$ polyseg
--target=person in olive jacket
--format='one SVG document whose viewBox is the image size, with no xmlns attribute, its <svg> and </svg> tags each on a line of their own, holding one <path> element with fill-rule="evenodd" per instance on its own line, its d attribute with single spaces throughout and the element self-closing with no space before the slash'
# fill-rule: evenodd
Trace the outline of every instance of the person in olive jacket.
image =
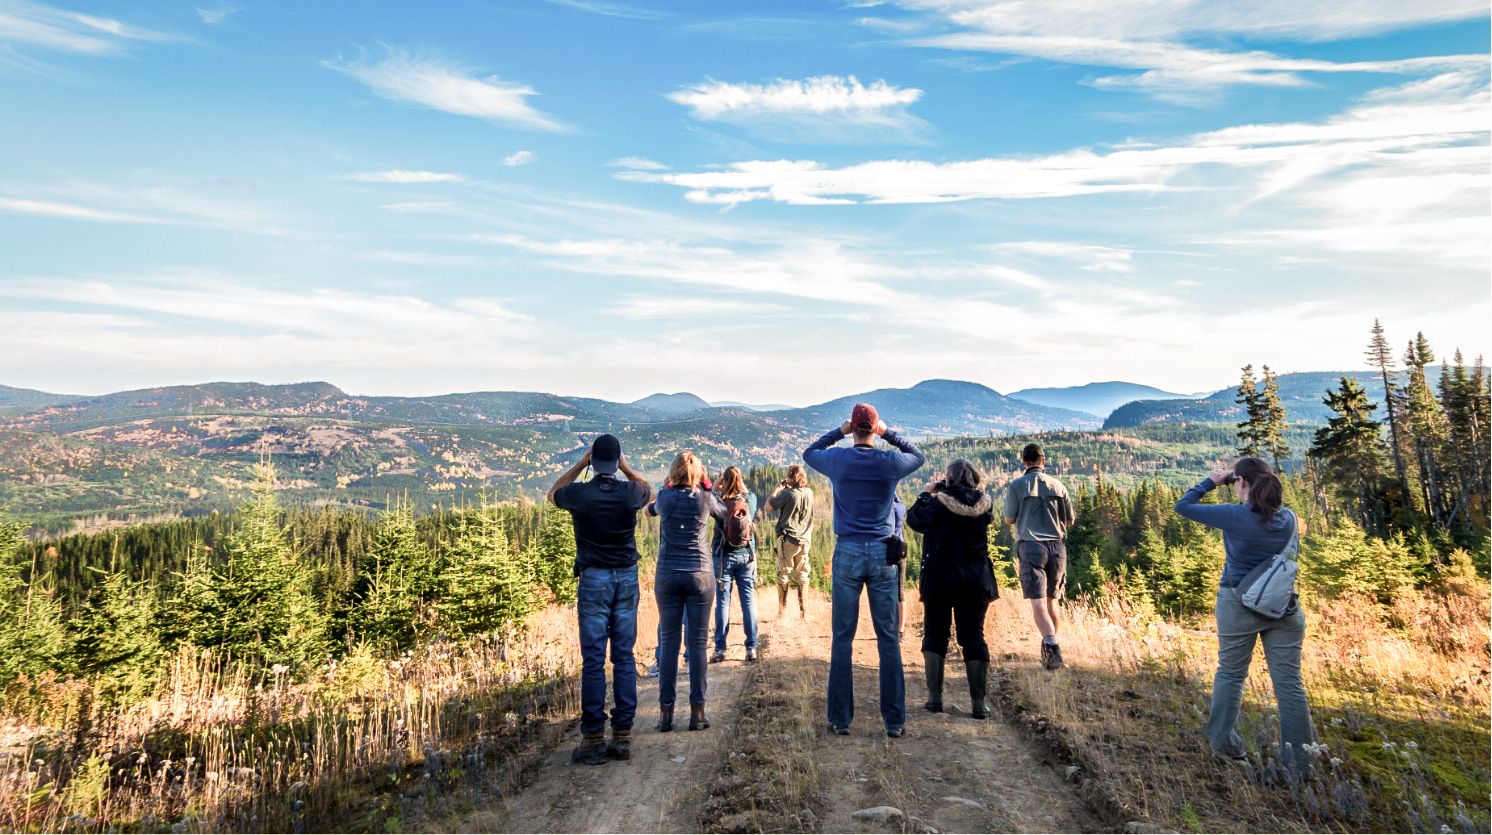
<svg viewBox="0 0 1492 835">
<path fill-rule="evenodd" d="M 984 635 L 984 622 L 988 606 L 998 595 L 988 551 L 988 530 L 993 521 L 991 497 L 981 489 L 985 477 L 969 460 L 959 458 L 949 464 L 943 479 L 927 485 L 907 514 L 907 526 L 923 535 L 923 554 L 919 588 L 924 607 L 924 636 L 922 646 L 928 689 L 927 711 L 941 712 L 944 668 L 952 623 L 964 657 L 971 699 L 971 716 L 985 720 L 990 714 L 985 702 L 990 654 Z"/>
</svg>

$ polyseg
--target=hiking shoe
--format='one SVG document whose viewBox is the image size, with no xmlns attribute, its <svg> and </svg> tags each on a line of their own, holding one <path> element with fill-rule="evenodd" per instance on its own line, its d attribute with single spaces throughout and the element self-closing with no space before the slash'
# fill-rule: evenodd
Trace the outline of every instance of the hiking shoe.
<svg viewBox="0 0 1492 835">
<path fill-rule="evenodd" d="M 887 737 L 892 738 L 901 738 L 904 734 L 904 728 L 887 728 L 886 733 Z"/>
<path fill-rule="evenodd" d="M 571 761 L 575 763 L 590 765 L 600 765 L 609 762 L 608 749 L 604 734 L 594 737 L 587 736 L 581 743 L 572 750 Z"/>
<path fill-rule="evenodd" d="M 758 659 L 758 654 L 756 649 L 749 649 L 746 651 L 745 660 L 747 662 L 756 662 Z"/>
<path fill-rule="evenodd" d="M 657 662 L 655 662 L 647 667 L 643 678 L 655 678 L 659 676 L 659 666 Z"/>
<path fill-rule="evenodd" d="M 631 728 L 624 729 L 613 729 L 613 735 L 611 741 L 607 744 L 606 753 L 610 759 L 621 761 L 630 760 Z"/>
<path fill-rule="evenodd" d="M 832 735 L 842 736 L 846 736 L 850 734 L 849 726 L 837 725 L 830 724 L 830 731 Z"/>
<path fill-rule="evenodd" d="M 720 663 L 726 661 L 726 656 L 725 652 L 721 650 L 717 650 L 709 659 L 709 663 Z"/>
<path fill-rule="evenodd" d="M 1062 668 L 1064 665 L 1059 645 L 1043 641 L 1041 645 L 1041 663 L 1044 668 L 1048 670 L 1054 670 Z"/>
</svg>

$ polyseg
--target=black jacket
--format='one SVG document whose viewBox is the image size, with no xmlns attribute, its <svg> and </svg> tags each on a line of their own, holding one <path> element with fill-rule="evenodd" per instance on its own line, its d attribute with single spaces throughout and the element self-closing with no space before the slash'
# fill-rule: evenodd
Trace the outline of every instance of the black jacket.
<svg viewBox="0 0 1492 835">
<path fill-rule="evenodd" d="M 956 488 L 932 494 L 923 492 L 907 513 L 907 526 L 923 535 L 923 556 L 919 587 L 923 601 L 958 601 L 972 599 L 992 600 L 999 597 L 988 552 L 988 530 L 993 520 L 991 499 L 986 493 L 965 488 Z"/>
</svg>

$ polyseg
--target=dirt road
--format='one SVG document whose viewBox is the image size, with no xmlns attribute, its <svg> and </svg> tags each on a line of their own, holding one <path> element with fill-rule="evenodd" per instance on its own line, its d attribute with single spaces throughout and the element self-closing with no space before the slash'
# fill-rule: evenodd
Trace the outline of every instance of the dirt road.
<svg viewBox="0 0 1492 835">
<path fill-rule="evenodd" d="M 983 722 L 970 719 L 963 665 L 950 657 L 945 694 L 946 714 L 929 714 L 920 708 L 926 697 L 920 651 L 920 608 L 910 599 L 902 648 L 907 680 L 908 726 L 900 740 L 885 737 L 877 706 L 875 639 L 864 602 L 854 651 L 856 718 L 850 737 L 828 734 L 824 709 L 830 640 L 828 599 L 814 595 L 806 623 L 793 610 L 783 619 L 777 610 L 775 589 L 767 587 L 759 605 L 764 644 L 761 662 L 746 665 L 738 626 L 728 661 L 710 667 L 708 708 L 713 727 L 707 731 L 657 733 L 656 679 L 641 679 L 632 761 L 596 766 L 571 765 L 568 752 L 579 732 L 564 733 L 560 744 L 541 754 L 517 793 L 444 824 L 455 831 L 555 832 L 642 832 L 788 830 L 852 832 L 1026 832 L 1093 831 L 1101 827 L 1077 795 L 1020 732 L 996 717 Z M 882 805 L 897 811 L 869 821 L 854 813 Z"/>
</svg>

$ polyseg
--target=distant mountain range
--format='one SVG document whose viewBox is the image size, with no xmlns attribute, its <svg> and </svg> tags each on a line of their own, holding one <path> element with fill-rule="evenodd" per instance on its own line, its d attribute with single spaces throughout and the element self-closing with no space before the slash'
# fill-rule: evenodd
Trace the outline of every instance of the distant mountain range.
<svg viewBox="0 0 1492 835">
<path fill-rule="evenodd" d="M 750 411 L 763 412 L 767 412 L 787 410 L 794 407 L 780 404 L 751 404 L 732 401 L 715 401 L 708 404 L 716 407 L 742 409 Z"/>
<path fill-rule="evenodd" d="M 1169 392 L 1149 386 L 1121 381 L 1110 381 L 1060 388 L 1033 388 L 1012 392 L 1009 397 L 1040 405 L 1056 407 L 1081 412 L 1100 420 L 1106 417 L 1118 407 L 1133 401 L 1186 398 L 1188 394 Z"/>
<path fill-rule="evenodd" d="M 1384 417 L 1382 407 L 1384 390 L 1381 373 L 1375 371 L 1358 370 L 1353 371 L 1305 372 L 1281 374 L 1278 379 L 1281 403 L 1285 407 L 1290 423 L 1324 424 L 1334 413 L 1322 402 L 1327 392 L 1338 387 L 1343 376 L 1353 378 L 1364 388 L 1370 400 L 1380 406 L 1373 416 L 1381 421 Z M 1132 427 L 1156 423 L 1176 423 L 1237 422 L 1243 419 L 1241 407 L 1235 401 L 1237 384 L 1200 398 L 1183 398 L 1132 402 L 1115 409 L 1104 422 L 1104 428 Z M 1437 385 L 1443 366 L 1431 366 L 1427 370 L 1431 386 Z"/>
<path fill-rule="evenodd" d="M 1150 387 L 1120 382 L 1020 392 L 1020 399 L 968 381 L 928 380 L 911 387 L 876 389 L 801 408 L 712 405 L 689 392 L 659 393 L 628 403 L 534 392 L 488 391 L 425 397 L 356 396 L 323 381 L 283 385 L 225 382 L 123 391 L 92 398 L 0 387 L 0 506 L 55 529 L 79 519 L 142 518 L 231 508 L 244 483 L 245 465 L 267 451 L 279 468 L 289 502 L 380 505 L 392 495 L 408 494 L 423 506 L 472 499 L 479 491 L 504 495 L 545 486 L 601 431 L 619 434 L 629 460 L 642 472 L 659 479 L 678 450 L 693 449 L 713 471 L 729 464 L 786 464 L 810 441 L 843 421 L 856 401 L 873 402 L 889 424 L 917 441 L 939 437 L 1098 429 L 1098 415 L 1118 396 L 1170 394 Z M 1139 400 L 1120 405 L 1102 422 L 1105 429 L 1159 423 L 1238 421 L 1231 387 L 1206 397 Z M 1281 394 L 1293 423 L 1308 424 L 1326 420 L 1321 398 L 1340 378 L 1340 372 L 1281 375 Z M 1378 401 L 1382 385 L 1373 373 L 1351 372 Z"/>
</svg>

